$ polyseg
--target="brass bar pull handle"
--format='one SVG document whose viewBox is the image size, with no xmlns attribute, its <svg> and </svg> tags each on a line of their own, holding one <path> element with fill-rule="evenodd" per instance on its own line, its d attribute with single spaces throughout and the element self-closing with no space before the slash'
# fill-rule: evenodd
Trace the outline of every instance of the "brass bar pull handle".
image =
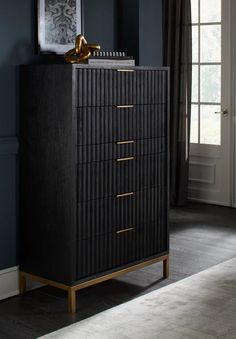
<svg viewBox="0 0 236 339">
<path fill-rule="evenodd" d="M 116 195 L 116 198 L 118 198 L 130 196 L 134 195 L 134 192 L 126 192 L 128 193 L 124 193 Z"/>
<path fill-rule="evenodd" d="M 115 106 L 117 109 L 128 108 L 132 108 L 135 106 L 133 105 L 117 105 Z"/>
<path fill-rule="evenodd" d="M 128 140 L 124 141 L 117 141 L 116 144 L 118 145 L 129 144 L 133 144 L 134 142 L 134 140 Z"/>
<path fill-rule="evenodd" d="M 120 158 L 116 159 L 117 162 L 127 161 L 134 160 L 134 159 L 133 155 L 132 157 Z"/>
<path fill-rule="evenodd" d="M 117 233 L 115 234 L 119 234 L 129 232 L 134 230 L 134 227 L 130 227 L 130 228 L 123 229 L 115 232 Z"/>
<path fill-rule="evenodd" d="M 117 69 L 117 72 L 135 72 L 135 70 L 133 69 Z"/>
</svg>

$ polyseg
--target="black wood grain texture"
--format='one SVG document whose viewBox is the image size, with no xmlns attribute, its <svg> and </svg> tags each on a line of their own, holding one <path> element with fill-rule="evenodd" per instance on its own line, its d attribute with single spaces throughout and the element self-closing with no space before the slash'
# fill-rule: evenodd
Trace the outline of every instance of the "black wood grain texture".
<svg viewBox="0 0 236 339">
<path fill-rule="evenodd" d="M 85 201 L 121 194 L 134 191 L 138 191 L 143 189 L 157 187 L 163 184 L 166 188 L 166 182 L 167 178 L 166 173 L 167 169 L 166 164 L 166 159 L 167 157 L 165 153 L 159 153 L 143 156 L 138 156 L 133 159 L 125 161 L 117 161 L 117 159 L 101 162 L 83 163 L 78 165 L 78 202 Z M 165 201 L 165 207 L 167 207 Z"/>
<path fill-rule="evenodd" d="M 77 118 L 78 124 L 78 145 L 84 145 L 106 143 L 127 140 L 146 139 L 162 137 L 166 136 L 167 124 L 167 106 L 164 104 L 160 105 L 138 105 L 131 108 L 98 107 L 90 107 L 78 109 L 78 114 Z"/>
<path fill-rule="evenodd" d="M 20 230 L 21 236 L 20 269 L 41 276 L 58 281 L 70 283 L 75 280 L 75 272 L 76 260 L 75 256 L 76 246 L 75 242 L 76 234 L 76 171 L 75 167 L 76 159 L 74 119 L 72 113 L 72 71 L 70 66 L 53 65 L 45 66 L 21 66 L 21 105 L 20 148 L 21 179 L 20 200 L 21 225 Z"/>
<path fill-rule="evenodd" d="M 118 234 L 114 232 L 104 236 L 98 236 L 79 241 L 78 252 L 78 279 L 83 278 L 122 266 L 127 264 L 134 263 L 139 260 L 144 259 L 146 260 L 150 257 L 167 252 L 166 235 L 156 222 L 150 222 L 147 224 L 142 224 L 140 228 L 137 226 L 127 232 Z"/>
<path fill-rule="evenodd" d="M 73 285 L 80 279 L 88 278 L 92 275 L 105 273 L 125 265 L 131 265 L 138 260 L 144 261 L 151 256 L 159 256 L 168 250 L 168 196 L 167 192 L 168 180 L 168 139 L 167 135 L 168 113 L 168 70 L 164 68 L 151 68 L 137 67 L 120 71 L 115 68 L 101 68 L 65 65 L 36 65 L 21 67 L 21 215 L 21 263 L 20 268 L 24 271 L 53 280 Z M 133 201 L 125 199 L 126 203 L 115 203 L 114 196 L 132 191 L 135 193 Z M 134 226 L 134 232 L 119 235 L 115 232 L 120 228 Z M 133 108 L 117 108 L 118 105 L 134 104 Z M 133 144 L 116 144 L 130 139 Z M 125 157 L 133 157 L 124 161 L 117 161 Z"/>
<path fill-rule="evenodd" d="M 159 153 L 167 153 L 167 141 L 165 137 L 161 137 L 163 138 L 143 139 L 135 140 L 131 143 L 119 144 L 117 142 L 91 145 L 78 146 L 78 163 L 85 163 L 103 161 L 114 159 L 121 158 L 129 157 L 130 155 L 135 156 L 140 156 Z"/>
<path fill-rule="evenodd" d="M 116 69 L 92 68 L 75 68 L 75 78 L 77 82 L 77 92 L 75 92 L 75 105 L 78 107 L 103 106 L 123 105 L 132 104 L 138 105 L 159 104 L 166 103 L 167 97 L 167 71 L 163 69 L 150 69 L 145 70 L 136 66 L 135 68 L 132 68 L 133 72 L 127 71 L 120 71 Z"/>
<path fill-rule="evenodd" d="M 78 239 L 84 239 L 89 238 L 94 236 L 103 235 L 131 227 L 137 226 L 142 228 L 147 222 L 156 222 L 156 227 L 166 227 L 166 216 L 167 210 L 163 201 L 166 201 L 166 187 L 162 186 L 161 187 L 138 191 L 131 195 L 118 198 L 115 196 L 84 202 L 78 204 Z"/>
</svg>

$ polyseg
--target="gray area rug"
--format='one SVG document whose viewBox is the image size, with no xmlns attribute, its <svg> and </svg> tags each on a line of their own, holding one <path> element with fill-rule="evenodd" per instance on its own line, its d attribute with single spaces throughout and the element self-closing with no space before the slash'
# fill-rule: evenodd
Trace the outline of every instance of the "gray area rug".
<svg viewBox="0 0 236 339">
<path fill-rule="evenodd" d="M 77 323 L 40 338 L 79 339 L 182 339 L 214 339 L 218 338 L 231 339 L 236 339 L 236 258 L 230 260 L 187 278 L 120 305 Z"/>
</svg>

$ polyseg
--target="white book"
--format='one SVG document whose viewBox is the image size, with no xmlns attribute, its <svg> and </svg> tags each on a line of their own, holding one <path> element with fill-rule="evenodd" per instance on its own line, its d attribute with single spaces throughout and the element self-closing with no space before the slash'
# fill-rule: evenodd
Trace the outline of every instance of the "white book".
<svg viewBox="0 0 236 339">
<path fill-rule="evenodd" d="M 98 65 L 111 66 L 135 66 L 135 60 L 133 59 L 123 59 L 125 60 L 119 59 L 88 59 L 88 64 L 90 65 L 94 65 L 94 66 Z"/>
</svg>

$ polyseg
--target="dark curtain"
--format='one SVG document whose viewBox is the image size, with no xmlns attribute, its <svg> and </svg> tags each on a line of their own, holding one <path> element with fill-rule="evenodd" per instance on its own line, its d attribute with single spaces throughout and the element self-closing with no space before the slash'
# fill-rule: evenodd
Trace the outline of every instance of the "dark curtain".
<svg viewBox="0 0 236 339">
<path fill-rule="evenodd" d="M 170 203 L 172 207 L 177 206 L 183 206 L 186 202 L 187 196 L 189 165 L 190 120 L 191 106 L 192 56 L 192 40 L 191 17 L 191 0 L 163 0 L 163 58 L 164 65 L 170 67 Z"/>
</svg>

